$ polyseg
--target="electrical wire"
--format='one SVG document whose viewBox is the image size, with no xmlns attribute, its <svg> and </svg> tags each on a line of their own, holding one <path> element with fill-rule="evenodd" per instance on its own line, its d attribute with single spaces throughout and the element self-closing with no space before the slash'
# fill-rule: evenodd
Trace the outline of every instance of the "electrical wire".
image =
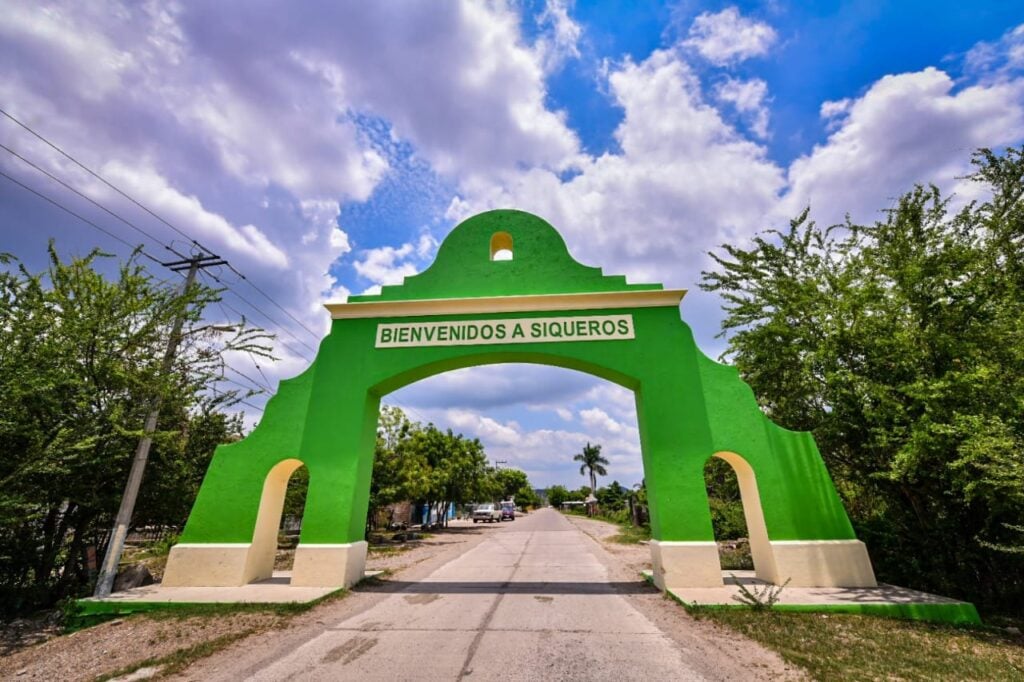
<svg viewBox="0 0 1024 682">
<path fill-rule="evenodd" d="M 153 217 L 173 230 L 209 255 L 217 255 L 196 240 L 139 202 L 122 190 L 44 136 L 0 107 L 0 113 L 91 175 L 128 200 Z"/>
<path fill-rule="evenodd" d="M 56 200 L 24 184 L 9 175 L 0 171 L 0 176 L 29 192 L 46 201 L 104 234 L 126 246 L 134 251 L 136 250 L 145 257 L 160 265 L 161 261 L 148 253 L 139 245 L 133 245 L 126 240 L 111 232 L 62 204 Z"/>
<path fill-rule="evenodd" d="M 171 229 L 199 249 L 210 255 L 216 255 L 213 251 L 109 181 L 97 172 L 80 161 L 62 148 L 1 107 L 0 113 L 120 195 Z M 309 334 L 319 340 L 321 336 L 312 330 L 235 267 L 228 262 L 227 267 L 237 276 Z M 276 325 L 287 332 L 301 344 L 315 355 L 317 350 L 303 341 L 286 326 L 279 323 L 263 310 L 242 296 L 219 278 L 207 272 L 207 274 L 237 297 Z M 3 148 L 50 177 L 124 222 L 172 252 L 179 253 L 172 246 L 161 242 L 125 219 L 121 218 L 105 207 L 78 192 L 7 147 Z M 39 194 L 6 175 L 3 176 L 35 193 Z M 143 251 L 145 255 L 155 262 L 159 261 Z M 111 236 L 115 236 L 97 226 L 96 228 Z M 70 213 L 84 220 L 85 219 L 65 208 Z M 57 203 L 40 194 L 50 202 Z M 118 238 L 114 237 L 123 243 L 128 243 Z"/>
<path fill-rule="evenodd" d="M 200 275 L 212 279 L 219 284 L 223 286 L 240 300 L 278 327 L 286 332 L 312 353 L 316 354 L 316 349 L 305 342 L 286 326 L 281 324 L 275 319 L 267 313 L 232 289 L 220 278 L 209 272 L 200 271 Z M 308 358 L 301 356 L 308 361 L 312 361 Z"/>
<path fill-rule="evenodd" d="M 141 234 L 152 241 L 170 251 L 180 258 L 184 259 L 188 257 L 176 250 L 172 246 L 165 244 L 135 224 L 86 195 L 23 156 L 0 142 L 0 147 L 34 169 L 78 196 L 84 199 Z"/>
</svg>

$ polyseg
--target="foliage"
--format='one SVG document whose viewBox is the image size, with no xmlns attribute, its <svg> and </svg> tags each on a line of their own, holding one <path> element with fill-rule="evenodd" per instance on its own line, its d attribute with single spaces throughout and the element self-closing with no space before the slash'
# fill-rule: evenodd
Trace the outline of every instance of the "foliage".
<svg viewBox="0 0 1024 682">
<path fill-rule="evenodd" d="M 730 574 L 740 593 L 732 596 L 733 600 L 756 611 L 770 610 L 778 602 L 785 587 L 790 583 L 788 578 L 782 585 L 766 584 L 750 588 L 734 575 Z"/>
<path fill-rule="evenodd" d="M 549 504 L 556 509 L 560 507 L 563 502 L 571 500 L 571 493 L 568 489 L 561 485 L 553 485 L 547 489 L 547 496 Z"/>
<path fill-rule="evenodd" d="M 205 398 L 204 386 L 222 373 L 225 350 L 266 351 L 260 332 L 243 328 L 225 341 L 208 327 L 196 327 L 207 304 L 217 300 L 218 292 L 196 285 L 187 291 L 153 280 L 133 258 L 120 266 L 109 280 L 98 271 L 105 257 L 100 251 L 63 263 L 51 244 L 49 268 L 34 275 L 9 256 L 0 256 L 0 389 L 0 452 L 0 612 L 11 613 L 51 604 L 64 597 L 80 594 L 89 584 L 96 556 L 101 558 L 146 413 L 157 403 L 162 409 L 134 524 L 181 526 L 215 444 L 240 437 L 241 421 L 218 412 L 236 397 L 230 393 Z M 163 358 L 174 319 L 183 318 L 187 329 L 170 371 L 163 370 Z"/>
<path fill-rule="evenodd" d="M 475 502 L 514 498 L 521 506 L 536 504 L 536 497 L 525 473 L 516 469 L 495 469 L 489 466 L 483 445 L 476 439 L 469 439 L 450 430 L 442 431 L 432 424 L 423 425 L 409 420 L 400 408 L 384 405 L 381 410 L 373 472 L 371 481 L 369 522 L 373 523 L 378 510 L 394 503 L 407 500 L 423 502 L 436 511 L 439 518 L 446 518 L 449 509 Z"/>
<path fill-rule="evenodd" d="M 597 490 L 595 496 L 602 511 L 606 513 L 624 511 L 626 507 L 626 499 L 630 491 L 617 482 L 619 481 L 613 481 L 612 483 Z"/>
<path fill-rule="evenodd" d="M 748 533 L 739 490 L 738 480 L 734 471 L 729 463 L 717 457 L 711 457 L 705 465 L 705 480 L 708 493 L 714 536 L 719 541 L 746 538 Z"/>
<path fill-rule="evenodd" d="M 1001 155 L 983 149 L 974 156 L 974 178 L 991 197 L 955 210 L 935 187 L 918 187 L 899 198 L 883 220 L 871 225 L 816 226 L 806 210 L 784 231 L 770 231 L 746 247 L 726 245 L 713 256 L 719 269 L 703 273 L 702 289 L 720 293 L 727 313 L 722 332 L 730 338 L 726 356 L 737 366 L 769 417 L 789 429 L 812 430 L 860 536 L 868 543 L 879 578 L 967 598 L 1002 609 L 1024 606 L 1024 556 L 1007 551 L 1021 546 L 1024 521 L 1024 347 L 1024 150 L 1010 149 Z"/>
<path fill-rule="evenodd" d="M 514 500 L 519 508 L 536 507 L 541 501 L 530 484 L 526 473 L 521 470 L 512 468 L 503 468 L 495 471 L 495 478 L 500 491 L 501 500 Z"/>
</svg>

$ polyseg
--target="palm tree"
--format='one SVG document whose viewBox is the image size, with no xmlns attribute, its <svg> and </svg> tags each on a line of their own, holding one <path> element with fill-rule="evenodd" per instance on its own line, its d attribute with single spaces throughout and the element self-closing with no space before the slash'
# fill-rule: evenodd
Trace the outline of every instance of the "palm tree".
<svg viewBox="0 0 1024 682">
<path fill-rule="evenodd" d="M 575 454 L 572 460 L 581 462 L 580 473 L 583 476 L 588 469 L 591 486 L 591 494 L 596 495 L 596 475 L 607 475 L 607 471 L 604 466 L 610 463 L 601 453 L 601 445 L 597 444 L 593 445 L 587 442 L 581 453 Z"/>
</svg>

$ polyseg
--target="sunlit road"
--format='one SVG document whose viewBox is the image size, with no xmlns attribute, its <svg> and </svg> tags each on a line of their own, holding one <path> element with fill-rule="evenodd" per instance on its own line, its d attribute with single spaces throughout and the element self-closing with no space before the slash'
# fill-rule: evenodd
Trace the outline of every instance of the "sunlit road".
<svg viewBox="0 0 1024 682">
<path fill-rule="evenodd" d="M 488 527 L 486 539 L 416 583 L 394 583 L 395 592 L 369 610 L 327 627 L 323 632 L 258 670 L 250 679 L 263 680 L 616 680 L 701 679 L 674 642 L 629 603 L 623 594 L 645 588 L 637 583 L 611 583 L 592 541 L 554 510 L 542 510 L 500 527 Z"/>
</svg>

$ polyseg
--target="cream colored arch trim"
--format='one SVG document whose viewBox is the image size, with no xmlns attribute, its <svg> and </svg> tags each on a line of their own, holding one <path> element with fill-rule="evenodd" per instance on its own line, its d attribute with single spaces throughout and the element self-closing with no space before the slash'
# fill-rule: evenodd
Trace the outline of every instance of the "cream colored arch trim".
<svg viewBox="0 0 1024 682">
<path fill-rule="evenodd" d="M 752 557 L 757 578 L 776 584 L 779 578 L 772 546 L 770 543 L 755 474 L 748 462 L 741 456 L 735 453 L 722 451 L 714 455 L 730 464 L 737 476 L 743 509 L 748 532 Z"/>
<path fill-rule="evenodd" d="M 325 304 L 333 319 L 350 319 L 380 317 L 401 317 L 450 314 L 471 314 L 581 310 L 660 307 L 678 306 L 688 290 L 682 289 L 667 289 L 569 294 L 554 294 L 448 299 L 436 299 L 393 301 L 379 301 Z"/>
<path fill-rule="evenodd" d="M 244 574 L 246 583 L 272 577 L 277 545 L 278 535 L 288 482 L 292 474 L 304 463 L 294 458 L 281 461 L 271 469 L 265 480 L 254 531 L 252 544 L 248 552 Z"/>
</svg>

